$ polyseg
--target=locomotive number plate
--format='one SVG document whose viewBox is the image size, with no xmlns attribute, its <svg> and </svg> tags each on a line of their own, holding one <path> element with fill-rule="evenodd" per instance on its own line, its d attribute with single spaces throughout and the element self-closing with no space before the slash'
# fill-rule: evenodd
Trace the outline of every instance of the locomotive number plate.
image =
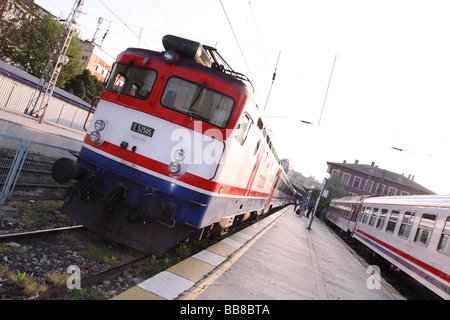
<svg viewBox="0 0 450 320">
<path fill-rule="evenodd" d="M 154 129 L 144 125 L 134 122 L 132 123 L 131 130 L 133 131 L 152 138 L 155 130 Z"/>
</svg>

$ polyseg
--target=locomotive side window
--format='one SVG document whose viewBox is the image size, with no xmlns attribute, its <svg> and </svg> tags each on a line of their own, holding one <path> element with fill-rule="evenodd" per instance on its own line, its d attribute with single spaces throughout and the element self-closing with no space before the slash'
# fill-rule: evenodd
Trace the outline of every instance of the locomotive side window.
<svg viewBox="0 0 450 320">
<path fill-rule="evenodd" d="M 437 250 L 440 252 L 450 256 L 450 217 L 447 217 L 442 235 L 441 236 Z"/>
<path fill-rule="evenodd" d="M 378 220 L 377 223 L 376 228 L 382 230 L 384 226 L 384 225 L 387 215 L 388 210 L 386 209 L 382 209 Z"/>
<path fill-rule="evenodd" d="M 111 75 L 105 89 L 111 91 L 130 96 L 143 100 L 148 99 L 152 90 L 157 77 L 156 71 L 136 65 L 135 66 L 132 61 L 128 64 L 122 63 L 116 63 L 113 68 Z"/>
<path fill-rule="evenodd" d="M 240 143 L 242 145 L 244 145 L 247 138 L 249 132 L 253 123 L 253 121 L 249 114 L 245 113 L 242 117 L 242 122 L 239 127 L 239 129 L 237 133 L 236 138 Z"/>
<path fill-rule="evenodd" d="M 399 216 L 400 211 L 392 210 L 389 220 L 387 225 L 386 232 L 391 233 L 393 233 L 395 229 Z"/>
<path fill-rule="evenodd" d="M 425 214 L 427 213 L 423 214 L 416 234 L 414 241 L 427 247 L 430 240 L 434 226 L 435 225 L 436 215 L 432 214 Z"/>
<path fill-rule="evenodd" d="M 171 77 L 168 81 L 161 99 L 161 104 L 165 107 L 185 114 L 192 117 L 211 124 L 221 128 L 225 128 L 230 120 L 234 107 L 234 100 L 230 97 L 210 89 L 206 87 L 207 81 L 201 84 L 195 83 L 176 77 Z"/>
<path fill-rule="evenodd" d="M 411 231 L 412 226 L 414 221 L 415 213 L 413 212 L 405 212 L 400 228 L 398 235 L 399 237 L 403 238 L 408 239 Z"/>
</svg>

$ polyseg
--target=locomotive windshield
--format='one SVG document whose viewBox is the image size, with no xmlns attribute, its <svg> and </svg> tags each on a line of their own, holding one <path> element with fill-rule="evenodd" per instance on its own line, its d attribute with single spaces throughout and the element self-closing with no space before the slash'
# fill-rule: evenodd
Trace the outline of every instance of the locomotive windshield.
<svg viewBox="0 0 450 320">
<path fill-rule="evenodd" d="M 133 60 L 128 63 L 116 63 L 113 68 L 111 76 L 107 84 L 105 89 L 144 100 L 149 98 L 151 92 L 157 76 L 156 71 L 146 68 L 140 66 L 134 65 Z"/>
<path fill-rule="evenodd" d="M 206 82 L 201 84 L 195 83 L 177 77 L 173 77 L 169 79 L 162 96 L 161 103 L 164 107 L 172 109 L 221 128 L 225 128 L 230 120 L 234 106 L 234 100 L 230 97 L 206 87 Z"/>
</svg>

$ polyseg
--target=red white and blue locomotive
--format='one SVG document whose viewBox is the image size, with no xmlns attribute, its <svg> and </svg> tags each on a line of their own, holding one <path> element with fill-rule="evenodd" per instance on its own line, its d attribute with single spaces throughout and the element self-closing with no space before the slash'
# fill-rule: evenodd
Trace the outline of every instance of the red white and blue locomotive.
<svg viewBox="0 0 450 320">
<path fill-rule="evenodd" d="M 76 179 L 76 183 L 68 190 L 62 211 L 91 230 L 110 239 L 145 252 L 160 255 L 193 233 L 200 238 L 212 230 L 226 229 L 238 221 L 267 212 L 271 207 L 290 203 L 294 199 L 295 191 L 287 178 L 273 145 L 271 136 L 248 87 L 244 84 L 245 76 L 233 71 L 214 48 L 174 36 L 165 36 L 163 40 L 164 52 L 130 48 L 119 55 L 95 111 L 76 164 L 67 159 L 60 159 L 54 164 L 53 175 L 56 181 L 63 183 Z"/>
<path fill-rule="evenodd" d="M 378 254 L 400 269 L 436 294 L 445 299 L 450 299 L 450 196 L 425 195 L 427 196 L 399 196 L 381 197 L 367 196 L 349 197 L 332 200 L 326 218 L 342 230 L 347 232 L 365 246 Z"/>
</svg>

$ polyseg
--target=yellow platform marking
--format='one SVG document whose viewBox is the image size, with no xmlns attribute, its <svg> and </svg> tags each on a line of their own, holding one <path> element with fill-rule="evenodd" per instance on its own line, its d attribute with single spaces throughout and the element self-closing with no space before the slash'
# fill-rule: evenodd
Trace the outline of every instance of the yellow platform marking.
<svg viewBox="0 0 450 320">
<path fill-rule="evenodd" d="M 167 300 L 163 298 L 138 287 L 134 287 L 112 298 L 111 300 Z"/>
<path fill-rule="evenodd" d="M 216 267 L 210 264 L 191 257 L 171 267 L 167 271 L 175 274 L 194 282 L 198 282 L 206 275 L 216 268 Z"/>
<path fill-rule="evenodd" d="M 247 227 L 246 229 L 241 230 L 241 232 L 248 234 L 252 236 L 256 235 L 260 230 L 259 229 Z"/>
<path fill-rule="evenodd" d="M 250 240 L 241 237 L 235 234 L 235 235 L 230 236 L 229 238 L 233 240 L 237 241 L 244 244 L 248 241 Z"/>
<path fill-rule="evenodd" d="M 228 257 L 238 249 L 229 245 L 225 244 L 221 242 L 219 242 L 206 249 L 208 251 L 215 253 L 224 257 Z"/>
<path fill-rule="evenodd" d="M 247 242 L 240 250 L 220 267 L 216 272 L 211 275 L 203 282 L 197 285 L 199 286 L 184 297 L 183 300 L 194 300 L 205 290 L 213 283 L 227 270 L 249 249 L 253 246 L 253 244 L 269 230 L 275 223 L 269 225 L 256 236 L 252 239 Z M 278 216 L 273 222 L 283 215 L 284 213 Z M 220 244 L 219 242 L 215 245 Z"/>
<path fill-rule="evenodd" d="M 230 244 L 243 243 L 241 250 L 227 261 L 211 276 L 201 283 L 199 287 L 187 295 L 184 299 L 189 300 L 195 299 L 203 291 L 219 277 L 247 251 L 261 236 L 273 226 L 273 222 L 285 213 L 277 214 L 268 224 L 255 224 L 240 231 L 241 235 L 237 234 L 230 237 Z M 191 281 L 195 283 L 199 282 L 217 267 L 211 264 L 192 257 L 190 257 L 165 271 L 141 283 L 142 286 L 147 286 L 149 281 L 154 281 L 158 277 L 162 277 L 162 273 L 176 277 L 180 277 L 186 281 Z M 156 294 L 150 292 L 138 286 L 136 286 L 112 298 L 111 300 L 168 300 Z M 227 244 L 223 242 L 219 242 L 205 250 L 214 253 L 225 258 L 229 257 L 239 249 Z M 246 235 L 254 237 L 250 240 Z"/>
</svg>

